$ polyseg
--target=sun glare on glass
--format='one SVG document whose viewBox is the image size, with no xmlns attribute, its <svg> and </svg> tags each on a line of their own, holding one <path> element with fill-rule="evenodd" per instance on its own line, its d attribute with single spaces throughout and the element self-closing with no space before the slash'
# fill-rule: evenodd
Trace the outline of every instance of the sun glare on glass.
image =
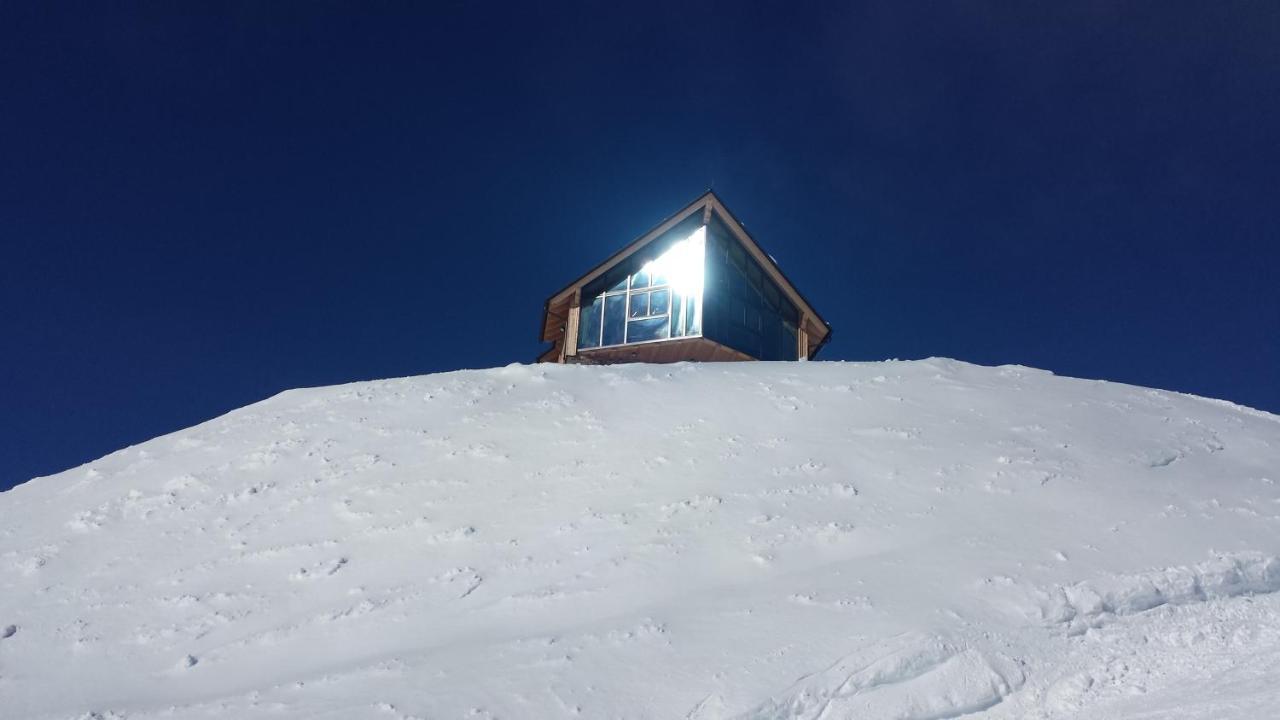
<svg viewBox="0 0 1280 720">
<path fill-rule="evenodd" d="M 643 269 L 652 276 L 662 276 L 668 278 L 674 292 L 687 297 L 701 297 L 703 288 L 705 267 L 705 227 L 699 227 L 690 236 L 674 245 L 661 256 L 646 264 Z"/>
</svg>

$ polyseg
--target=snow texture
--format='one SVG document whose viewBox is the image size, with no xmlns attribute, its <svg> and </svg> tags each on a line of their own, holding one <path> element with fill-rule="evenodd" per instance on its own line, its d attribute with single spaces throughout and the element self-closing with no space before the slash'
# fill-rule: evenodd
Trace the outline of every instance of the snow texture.
<svg viewBox="0 0 1280 720">
<path fill-rule="evenodd" d="M 1229 403 L 1015 367 L 989 368 L 938 359 L 914 362 L 510 367 L 293 391 L 0 495 L 0 718 L 71 718 L 683 718 L 697 720 L 1024 718 L 1254 718 L 1274 716 L 1280 693 L 1280 418 Z"/>
</svg>

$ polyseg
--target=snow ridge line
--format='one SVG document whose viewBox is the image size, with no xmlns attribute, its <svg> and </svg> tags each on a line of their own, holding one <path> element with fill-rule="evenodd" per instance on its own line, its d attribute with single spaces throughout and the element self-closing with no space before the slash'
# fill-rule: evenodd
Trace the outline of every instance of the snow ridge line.
<svg viewBox="0 0 1280 720">
<path fill-rule="evenodd" d="M 912 632 L 867 645 L 821 671 L 800 679 L 785 691 L 744 714 L 735 716 L 733 720 L 820 720 L 831 717 L 892 717 L 904 720 L 945 720 L 992 708 L 1023 684 L 1025 676 L 1018 663 L 1002 654 L 983 651 L 968 643 L 943 636 Z M 698 720 L 711 714 L 690 714 Z"/>
<path fill-rule="evenodd" d="M 1209 561 L 1192 566 L 1184 566 L 1053 587 L 1040 598 L 1041 621 L 1050 626 L 1066 626 L 1069 635 L 1080 634 L 1114 617 L 1139 613 L 1169 604 L 1185 604 L 1248 595 L 1280 592 L 1280 557 L 1260 554 L 1221 555 Z"/>
</svg>

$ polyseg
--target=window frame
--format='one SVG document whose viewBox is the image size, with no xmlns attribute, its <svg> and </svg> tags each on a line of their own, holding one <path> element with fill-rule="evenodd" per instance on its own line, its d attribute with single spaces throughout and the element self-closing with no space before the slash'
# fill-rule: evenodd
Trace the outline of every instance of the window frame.
<svg viewBox="0 0 1280 720">
<path fill-rule="evenodd" d="M 653 276 L 648 277 L 650 283 L 642 287 L 632 287 L 632 279 L 640 270 L 625 275 L 625 287 L 619 289 L 619 283 L 615 282 L 611 288 L 607 289 L 592 297 L 585 307 L 594 306 L 596 298 L 601 299 L 597 345 L 581 348 L 585 351 L 683 339 L 702 337 L 702 329 L 700 324 L 696 332 L 687 332 L 681 335 L 673 335 L 670 324 L 676 299 L 682 304 L 681 313 L 682 322 L 688 322 L 689 304 L 694 298 L 676 294 L 669 281 L 665 277 L 663 284 L 653 284 Z M 604 344 L 605 324 L 605 312 L 608 297 L 626 296 L 623 317 L 623 342 L 610 344 Z M 667 295 L 667 307 L 665 312 L 634 317 L 630 316 L 632 295 L 647 295 L 656 291 L 665 291 Z M 628 340 L 630 322 L 648 320 L 667 317 L 667 337 L 635 341 Z M 700 304 L 703 299 L 699 297 L 695 301 Z"/>
</svg>

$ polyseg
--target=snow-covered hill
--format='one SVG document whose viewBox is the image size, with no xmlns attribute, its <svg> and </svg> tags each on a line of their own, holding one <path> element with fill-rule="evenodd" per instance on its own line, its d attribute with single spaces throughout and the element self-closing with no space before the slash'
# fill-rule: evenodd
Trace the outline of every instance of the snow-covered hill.
<svg viewBox="0 0 1280 720">
<path fill-rule="evenodd" d="M 819 363 L 585 367 L 520 366 L 294 391 L 0 495 L 0 718 L 671 718 L 756 720 L 806 718 L 1166 718 L 1274 717 L 1280 694 L 1280 418 L 1222 402 L 1011 367 L 991 368 L 931 360 L 867 364 Z"/>
</svg>

